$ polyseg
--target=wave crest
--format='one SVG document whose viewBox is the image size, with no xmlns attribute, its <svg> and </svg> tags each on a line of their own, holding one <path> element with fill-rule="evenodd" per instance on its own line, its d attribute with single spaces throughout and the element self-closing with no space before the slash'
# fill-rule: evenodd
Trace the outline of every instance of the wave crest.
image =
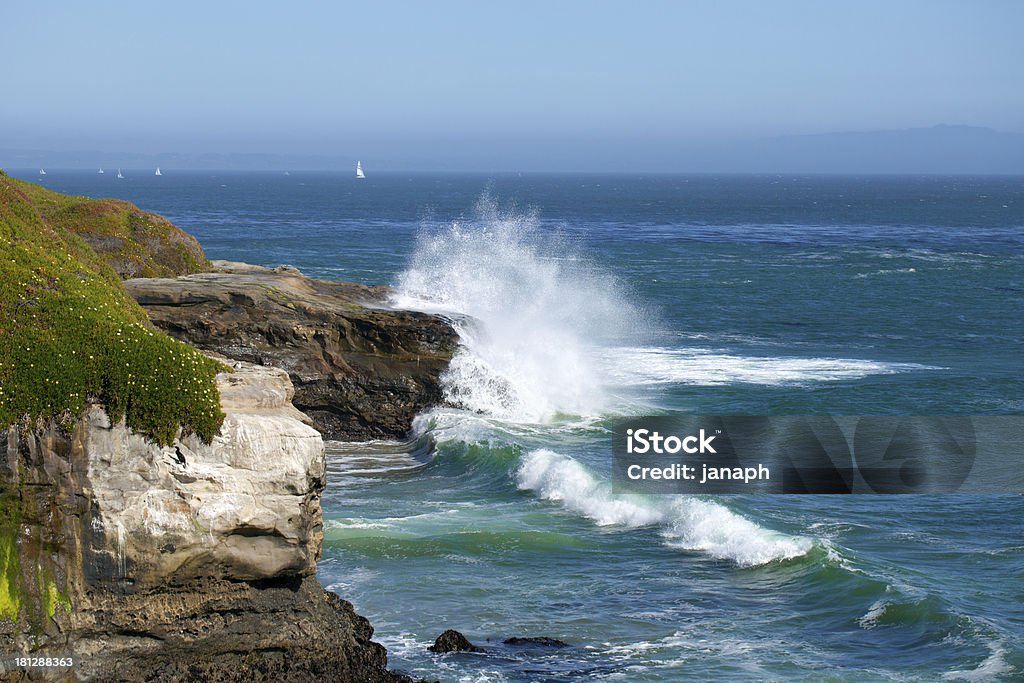
<svg viewBox="0 0 1024 683">
<path fill-rule="evenodd" d="M 600 526 L 617 525 L 629 528 L 659 525 L 667 547 L 704 552 L 717 559 L 729 560 L 742 567 L 751 567 L 806 555 L 813 545 L 810 539 L 791 536 L 765 529 L 720 504 L 694 498 L 666 497 L 664 501 L 633 495 L 614 495 L 607 483 L 599 480 L 583 465 L 571 457 L 546 449 L 537 449 L 525 455 L 516 473 L 519 488 L 533 492 L 542 499 L 560 503 L 565 509 L 593 520 Z"/>
</svg>

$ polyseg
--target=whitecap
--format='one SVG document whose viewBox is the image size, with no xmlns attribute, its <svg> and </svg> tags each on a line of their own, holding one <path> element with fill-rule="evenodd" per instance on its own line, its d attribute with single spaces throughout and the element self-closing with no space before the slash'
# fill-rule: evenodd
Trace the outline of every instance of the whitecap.
<svg viewBox="0 0 1024 683">
<path fill-rule="evenodd" d="M 647 526 L 665 521 L 664 513 L 640 501 L 638 497 L 613 495 L 607 484 L 598 480 L 580 463 L 569 456 L 562 455 L 546 449 L 539 449 L 524 456 L 517 473 L 519 488 L 533 491 L 542 499 L 560 502 L 567 509 L 595 521 L 599 526 L 618 525 L 631 528 Z"/>
<path fill-rule="evenodd" d="M 805 555 L 811 548 L 811 539 L 788 535 L 766 529 L 718 503 L 691 497 L 662 497 L 658 499 L 636 495 L 615 495 L 608 483 L 598 479 L 582 464 L 571 457 L 546 449 L 537 449 L 524 456 L 516 473 L 519 488 L 532 491 L 541 499 L 560 503 L 567 510 L 592 520 L 600 526 L 617 526 L 628 528 L 659 526 L 661 535 L 667 547 L 703 552 L 717 559 L 729 560 L 741 567 L 751 567 Z"/>
<path fill-rule="evenodd" d="M 988 643 L 990 654 L 975 669 L 949 671 L 942 676 L 943 680 L 978 681 L 988 681 L 997 680 L 1001 677 L 1017 671 L 1005 658 L 1006 650 L 1000 643 Z"/>
<path fill-rule="evenodd" d="M 608 373 L 624 384 L 683 384 L 711 386 L 739 383 L 778 385 L 851 380 L 868 376 L 943 369 L 938 367 L 912 363 L 899 363 L 845 358 L 750 356 L 723 353 L 697 348 L 674 349 L 655 347 L 614 348 L 606 352 L 604 366 Z"/>
</svg>

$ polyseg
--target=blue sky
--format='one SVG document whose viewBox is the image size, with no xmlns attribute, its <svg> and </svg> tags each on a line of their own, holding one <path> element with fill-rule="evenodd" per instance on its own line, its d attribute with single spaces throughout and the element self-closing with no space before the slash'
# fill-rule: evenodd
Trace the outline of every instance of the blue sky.
<svg viewBox="0 0 1024 683">
<path fill-rule="evenodd" d="M 570 156 L 596 146 L 656 155 L 667 145 L 837 131 L 966 124 L 1024 133 L 1024 3 L 1011 0 L 866 2 L 606 2 L 472 2 L 466 1 L 396 2 L 387 0 L 355 3 L 165 2 L 5 2 L 0 9 L 0 41 L 8 62 L 0 77 L 0 147 L 152 152 L 256 152 L 360 156 L 416 165 L 435 155 L 496 162 L 524 154 Z"/>
</svg>

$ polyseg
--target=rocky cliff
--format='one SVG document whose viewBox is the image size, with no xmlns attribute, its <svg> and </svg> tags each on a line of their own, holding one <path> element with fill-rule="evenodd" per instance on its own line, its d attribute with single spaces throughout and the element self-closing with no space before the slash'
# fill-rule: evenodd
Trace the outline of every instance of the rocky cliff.
<svg viewBox="0 0 1024 683">
<path fill-rule="evenodd" d="M 83 413 L 90 401 L 102 403 L 117 422 L 124 416 L 127 426 L 164 444 L 172 441 L 180 428 L 198 434 L 207 441 L 216 434 L 222 419 L 214 378 L 221 366 L 187 345 L 155 330 L 138 304 L 125 293 L 119 274 L 81 236 L 100 226 L 113 227 L 105 220 L 72 220 L 62 208 L 87 206 L 91 200 L 59 194 L 6 176 L 0 171 L 0 402 L 0 429 L 13 424 L 31 425 L 35 420 L 56 420 L 70 424 Z"/>
<path fill-rule="evenodd" d="M 153 323 L 167 333 L 198 348 L 234 359 L 285 368 L 295 385 L 295 405 L 312 418 L 314 426 L 328 439 L 398 438 L 406 435 L 416 414 L 443 401 L 439 380 L 457 345 L 457 334 L 446 321 L 434 315 L 386 309 L 387 288 L 307 278 L 291 267 L 268 268 L 214 260 L 214 271 L 173 278 L 130 279 L 124 282 L 127 291 L 144 307 Z"/>
<path fill-rule="evenodd" d="M 216 377 L 225 417 L 221 432 L 209 445 L 190 435 L 164 448 L 110 420 L 98 405 L 86 410 L 69 434 L 46 422 L 0 433 L 0 652 L 74 657 L 74 668 L 33 669 L 35 680 L 158 681 L 392 681 L 398 678 L 385 670 L 385 649 L 371 641 L 372 627 L 346 602 L 321 588 L 314 574 L 323 536 L 319 496 L 324 485 L 325 459 L 322 438 L 291 405 L 292 387 L 285 371 L 238 363 L 235 372 Z M 28 680 L 26 672 L 0 659 L 0 680 Z"/>
</svg>

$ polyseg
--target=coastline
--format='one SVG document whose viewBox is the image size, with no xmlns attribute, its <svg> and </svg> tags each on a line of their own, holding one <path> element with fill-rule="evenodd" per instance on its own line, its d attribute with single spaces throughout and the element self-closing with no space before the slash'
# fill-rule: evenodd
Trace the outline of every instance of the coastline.
<svg viewBox="0 0 1024 683">
<path fill-rule="evenodd" d="M 613 416 L 631 413 L 622 396 L 659 401 L 667 410 L 755 414 L 816 410 L 997 414 L 1019 405 L 1016 312 L 1021 247 L 1019 231 L 996 215 L 977 228 L 980 205 L 1014 204 L 1020 191 L 1003 181 L 915 180 L 800 179 L 801 199 L 820 201 L 819 214 L 803 212 L 787 179 L 678 180 L 682 197 L 670 180 L 615 181 L 666 202 L 639 217 L 678 216 L 667 225 L 624 232 L 621 221 L 636 205 L 629 199 L 593 206 L 588 177 L 549 180 L 538 200 L 545 218 L 502 209 L 463 216 L 485 179 L 465 180 L 425 227 L 414 216 L 369 223 L 336 213 L 345 191 L 328 179 L 302 187 L 293 179 L 241 178 L 226 190 L 208 179 L 170 177 L 126 192 L 194 227 L 212 252 L 252 263 L 295 263 L 317 277 L 395 283 L 395 298 L 444 302 L 474 319 L 444 387 L 464 406 L 434 408 L 417 420 L 417 434 L 431 450 L 418 471 L 402 472 L 406 459 L 329 456 L 328 483 L 322 496 L 324 540 L 316 578 L 369 616 L 393 667 L 426 678 L 534 679 L 634 672 L 652 680 L 743 680 L 743 672 L 812 680 L 824 670 L 842 680 L 905 676 L 933 679 L 1021 671 L 1011 580 L 1020 567 L 1018 499 L 729 497 L 715 500 L 624 500 L 609 493 L 602 422 L 580 420 L 575 396 Z M 651 303 L 670 334 L 623 346 L 614 340 L 598 345 L 597 367 L 564 362 L 614 324 L 629 301 Z M 360 188 L 361 212 L 392 217 L 399 190 L 428 202 L 436 186 L 380 178 Z M 587 240 L 576 253 L 550 249 L 548 208 L 562 191 L 574 213 L 562 219 Z M 436 655 L 426 650 L 447 625 L 490 651 L 479 656 Z M 554 653 L 518 651 L 494 645 L 507 636 L 553 635 L 571 645 Z M 639 285 L 634 297 L 616 297 L 587 276 L 587 259 Z M 498 184 L 494 200 L 538 190 L 526 179 Z M 99 193 L 106 184 L 82 176 L 59 185 L 76 193 Z M 688 222 L 696 215 L 713 221 L 729 197 L 737 209 L 710 228 Z M 953 182 L 960 189 L 934 206 L 918 203 L 917 190 L 944 197 Z M 983 572 L 983 594 L 958 579 L 973 568 Z M 533 409 L 562 408 L 549 424 L 535 425 Z M 570 392 L 597 378 L 611 384 L 608 392 Z M 684 259 L 704 266 L 699 274 L 665 267 Z M 790 202 L 765 214 L 765 197 Z M 249 206 L 265 194 L 257 225 Z M 693 209 L 696 197 L 708 197 L 711 209 Z M 338 200 L 311 205 L 313 193 Z"/>
<path fill-rule="evenodd" d="M 0 645 L 5 653 L 22 656 L 61 656 L 73 659 L 74 666 L 31 671 L 31 680 L 408 681 L 409 677 L 386 670 L 386 650 L 372 641 L 373 627 L 315 578 L 324 535 L 320 498 L 326 482 L 323 431 L 335 439 L 402 437 L 417 412 L 440 401 L 438 379 L 455 347 L 455 333 L 444 320 L 421 313 L 383 310 L 385 290 L 351 283 L 310 280 L 294 269 L 206 261 L 196 241 L 159 216 L 146 220 L 171 231 L 172 251 L 160 250 L 167 241 L 132 239 L 132 260 L 120 249 L 132 236 L 65 219 L 62 235 L 80 232 L 86 243 L 77 245 L 102 271 L 104 261 L 124 278 L 141 274 L 166 276 L 125 281 L 125 287 L 150 312 L 140 324 L 152 324 L 213 356 L 221 371 L 216 375 L 216 394 L 223 415 L 218 431 L 210 436 L 167 425 L 159 432 L 172 438 L 150 438 L 126 426 L 123 414 L 90 393 L 82 414 L 61 416 L 44 411 L 3 427 L 2 506 L 0 506 Z M 0 681 L 28 680 L 29 671 L 9 657 L 0 662 Z M 104 214 L 109 200 L 75 199 L 83 215 Z M 159 267 L 183 243 L 200 256 Z M 25 309 L 16 305 L 2 334 L 12 339 Z M 32 185 L 27 193 L 14 185 L 14 202 L 32 212 Z M 11 243 L 46 250 L 45 241 L 36 242 L 31 229 Z M 15 381 L 31 368 L 14 364 L 9 370 Z M 165 380 L 159 372 L 143 379 L 150 387 Z M 5 226 L 16 226 L 18 213 L 5 217 Z M 41 211 L 34 225 L 50 225 Z M 138 211 L 125 202 L 116 211 Z"/>
</svg>

